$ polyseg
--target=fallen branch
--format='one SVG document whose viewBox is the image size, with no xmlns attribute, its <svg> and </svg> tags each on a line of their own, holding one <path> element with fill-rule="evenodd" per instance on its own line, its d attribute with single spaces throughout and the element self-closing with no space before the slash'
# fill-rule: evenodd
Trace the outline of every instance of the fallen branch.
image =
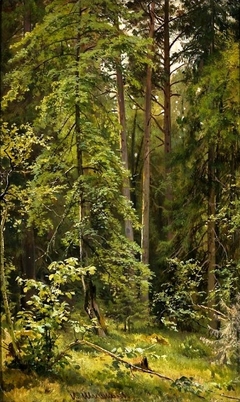
<svg viewBox="0 0 240 402">
<path fill-rule="evenodd" d="M 97 345 L 85 340 L 77 340 L 68 345 L 68 346 L 65 350 L 58 355 L 54 362 L 55 365 L 57 361 L 58 361 L 64 356 L 66 355 L 67 351 L 78 345 L 84 345 L 89 346 L 94 349 L 98 351 L 106 354 L 110 356 L 114 359 L 122 363 L 123 364 L 127 365 L 127 367 L 133 370 L 135 370 L 147 373 L 153 375 L 157 376 L 162 379 L 174 382 L 172 378 L 165 376 L 157 372 L 150 370 L 148 370 L 133 364 L 127 361 L 113 353 Z"/>
<path fill-rule="evenodd" d="M 228 396 L 224 394 L 221 394 L 219 395 L 225 398 L 237 401 L 240 401 L 240 398 L 236 397 Z"/>
<path fill-rule="evenodd" d="M 141 366 L 135 365 L 131 363 L 111 352 L 91 342 L 84 340 L 76 340 L 68 345 L 68 347 L 56 357 L 53 364 L 56 364 L 62 357 L 66 355 L 67 351 L 78 345 L 85 345 L 90 347 L 98 351 L 108 355 L 114 359 L 127 366 L 130 370 L 134 370 L 147 373 L 147 374 L 154 375 L 164 380 L 170 381 L 174 384 L 175 380 L 167 376 L 161 374 L 155 371 L 149 369 L 149 370 L 142 368 Z M 218 394 L 218 395 L 231 400 L 240 401 L 240 398 L 230 396 L 223 394 Z M 201 399 L 205 399 L 202 395 L 196 395 Z"/>
<path fill-rule="evenodd" d="M 127 361 L 111 352 L 103 348 L 88 341 L 83 340 L 82 342 L 87 345 L 110 356 L 116 360 L 126 365 L 131 369 L 132 369 L 144 372 L 149 374 L 158 376 L 159 378 L 173 382 L 174 380 L 171 378 L 163 375 L 159 373 L 152 370 L 148 370 L 133 364 Z"/>
</svg>

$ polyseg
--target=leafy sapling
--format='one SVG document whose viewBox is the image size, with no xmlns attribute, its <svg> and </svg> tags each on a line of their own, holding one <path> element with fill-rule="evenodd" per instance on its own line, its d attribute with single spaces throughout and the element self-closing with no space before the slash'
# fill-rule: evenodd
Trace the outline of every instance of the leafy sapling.
<svg viewBox="0 0 240 402">
<path fill-rule="evenodd" d="M 65 324 L 70 322 L 71 315 L 69 303 L 66 298 L 71 299 L 75 292 L 64 292 L 64 286 L 72 282 L 80 281 L 83 275 L 95 273 L 95 268 L 91 266 L 86 268 L 80 267 L 77 258 L 69 258 L 63 261 L 54 262 L 48 267 L 49 271 L 47 278 L 48 284 L 31 279 L 26 281 L 18 276 L 17 281 L 22 287 L 25 294 L 31 289 L 33 293 L 30 299 L 27 303 L 29 309 L 19 311 L 16 322 L 17 331 L 15 331 L 19 347 L 20 358 L 14 356 L 9 366 L 35 370 L 41 373 L 45 373 L 52 370 L 58 365 L 62 366 L 68 363 L 66 354 L 59 351 L 58 342 L 59 331 Z"/>
</svg>

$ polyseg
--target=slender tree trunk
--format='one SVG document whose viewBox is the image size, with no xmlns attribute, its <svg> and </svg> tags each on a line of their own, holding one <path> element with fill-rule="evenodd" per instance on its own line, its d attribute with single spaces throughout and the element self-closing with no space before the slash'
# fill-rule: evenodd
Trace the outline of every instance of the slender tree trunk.
<svg viewBox="0 0 240 402">
<path fill-rule="evenodd" d="M 24 33 L 31 32 L 31 15 L 29 7 L 28 0 L 24 0 L 24 24 L 23 29 L 24 27 Z"/>
<path fill-rule="evenodd" d="M 170 226 L 172 220 L 171 215 L 172 193 L 172 188 L 169 182 L 169 175 L 171 171 L 169 167 L 169 156 L 171 152 L 171 83 L 170 48 L 170 42 L 169 23 L 170 15 L 169 4 L 169 0 L 165 0 L 164 7 L 164 128 L 164 142 L 165 164 L 166 193 L 166 207 L 168 214 L 168 226 Z M 168 240 L 171 240 L 172 234 L 170 230 L 168 230 Z"/>
<path fill-rule="evenodd" d="M 235 138 L 235 143 L 231 146 L 230 159 L 229 163 L 230 165 L 230 178 L 231 182 L 229 198 L 230 200 L 230 212 L 229 210 L 230 215 L 235 214 L 237 213 L 236 209 L 237 191 L 236 192 L 237 186 L 237 179 L 236 175 L 237 169 L 237 164 L 238 164 L 236 156 L 237 155 L 239 151 L 238 140 L 238 136 L 237 132 L 234 132 Z M 236 260 L 238 258 L 239 252 L 239 239 L 236 230 L 232 235 L 232 241 L 228 247 L 228 253 L 230 257 L 232 260 Z"/>
<path fill-rule="evenodd" d="M 147 78 L 146 99 L 145 121 L 144 144 L 144 155 L 143 168 L 142 191 L 142 231 L 141 236 L 142 258 L 142 262 L 148 264 L 149 262 L 149 210 L 150 188 L 150 123 L 150 112 L 150 105 L 149 94 L 151 94 L 151 82 L 150 84 L 151 76 L 151 67 L 148 67 L 147 72 Z"/>
<path fill-rule="evenodd" d="M 34 232 L 32 227 L 27 227 L 25 226 L 22 230 L 24 234 L 24 236 L 22 242 L 22 273 L 25 278 L 30 279 L 36 279 L 35 260 L 35 245 Z"/>
<path fill-rule="evenodd" d="M 35 245 L 34 232 L 32 227 L 27 227 L 26 223 L 22 228 L 21 235 L 22 233 L 22 240 L 20 262 L 22 274 L 25 279 L 36 279 L 35 264 Z M 31 31 L 31 14 L 28 0 L 24 0 L 23 3 L 24 8 L 23 21 L 23 30 L 24 34 Z M 21 303 L 24 308 L 31 309 L 27 304 L 27 302 L 31 297 L 34 293 L 34 289 L 30 289 L 25 295 L 23 299 L 22 297 Z"/>
<path fill-rule="evenodd" d="M 80 96 L 80 75 L 79 71 L 80 61 L 80 32 L 79 27 L 77 32 L 76 55 L 76 70 L 75 74 L 76 80 L 76 92 L 75 115 L 75 132 L 76 138 L 77 160 L 78 178 L 82 178 L 84 173 L 83 166 L 83 155 L 81 146 L 82 142 L 82 137 L 80 117 L 80 106 L 79 102 Z M 97 319 L 99 325 L 95 327 L 96 333 L 100 336 L 106 336 L 103 326 L 104 324 L 104 320 L 100 312 L 96 299 L 96 288 L 93 284 L 90 276 L 88 277 L 86 283 L 84 276 L 82 276 L 82 282 L 84 294 L 84 308 L 90 319 Z M 83 221 L 85 212 L 84 210 L 83 197 L 82 191 L 80 187 L 81 185 L 79 181 L 79 196 L 78 203 L 79 219 L 79 254 L 80 264 L 84 265 L 84 255 L 83 238 L 83 234 L 81 228 L 81 222 Z M 80 20 L 81 18 L 81 8 L 79 11 Z"/>
<path fill-rule="evenodd" d="M 171 75 L 170 64 L 170 49 L 169 26 L 169 0 L 165 0 L 164 15 L 164 139 L 165 137 L 164 144 L 165 154 L 166 158 L 171 151 L 171 86 L 170 79 Z M 170 172 L 168 166 L 166 166 L 166 173 Z"/>
<path fill-rule="evenodd" d="M 145 104 L 145 115 L 144 134 L 143 157 L 143 168 L 142 191 L 142 225 L 141 240 L 142 254 L 141 258 L 143 263 L 148 264 L 149 262 L 149 217 L 150 187 L 150 146 L 151 124 L 151 102 L 152 80 L 152 66 L 147 64 L 146 79 Z M 154 16 L 155 2 L 151 2 L 150 9 L 149 34 L 149 38 L 153 40 L 154 34 Z M 152 59 L 153 44 L 151 44 L 149 50 L 149 59 Z M 148 292 L 142 296 L 143 301 L 148 299 Z"/>
<path fill-rule="evenodd" d="M 125 169 L 129 170 L 128 157 L 127 138 L 126 119 L 125 106 L 124 87 L 121 66 L 120 61 L 117 66 L 116 72 L 117 76 L 118 108 L 119 121 L 121 126 L 120 139 L 120 146 L 122 161 Z M 125 220 L 125 234 L 128 239 L 132 241 L 134 240 L 133 230 L 131 220 Z M 123 185 L 123 194 L 127 200 L 131 201 L 130 188 L 130 183 L 129 178 L 125 178 Z"/>
<path fill-rule="evenodd" d="M 217 327 L 217 321 L 215 317 L 212 309 L 215 308 L 215 286 L 216 282 L 215 278 L 216 258 L 216 242 L 215 238 L 216 226 L 214 218 L 216 214 L 216 194 L 214 182 L 215 170 L 214 166 L 215 162 L 215 152 L 213 144 L 209 146 L 208 159 L 208 182 L 209 186 L 208 203 L 208 297 L 209 317 L 211 321 L 210 325 L 213 329 Z"/>
<path fill-rule="evenodd" d="M 34 231 L 32 227 L 23 226 L 22 230 L 23 236 L 21 248 L 21 267 L 22 277 L 25 279 L 36 279 L 35 245 Z M 34 294 L 34 289 L 29 289 L 21 300 L 21 305 L 26 309 L 32 309 L 27 303 L 31 298 Z"/>
<path fill-rule="evenodd" d="M 131 168 L 132 188 L 132 192 L 131 196 L 134 208 L 137 209 L 137 200 L 136 187 L 136 183 L 137 179 L 136 178 L 138 167 L 138 163 L 140 156 L 139 152 L 137 158 L 135 158 L 136 147 L 135 149 L 136 130 L 137 116 L 137 109 L 135 109 L 135 113 L 134 115 L 132 132 L 131 139 L 131 159 L 130 157 L 131 163 Z"/>
<path fill-rule="evenodd" d="M 215 292 L 216 280 L 215 276 L 216 262 L 216 225 L 215 221 L 216 211 L 216 190 L 215 179 L 216 171 L 215 167 L 216 159 L 216 154 L 215 145 L 210 142 L 208 150 L 208 184 L 209 188 L 208 195 L 208 302 L 209 312 L 210 324 L 213 329 L 217 329 L 217 319 L 211 309 L 215 307 L 216 303 L 216 296 Z M 210 3 L 212 16 L 211 21 L 212 37 L 210 49 L 210 53 L 213 54 L 215 49 L 215 37 L 214 33 L 215 29 L 214 24 L 215 16 L 215 8 L 214 1 L 212 0 Z"/>
</svg>

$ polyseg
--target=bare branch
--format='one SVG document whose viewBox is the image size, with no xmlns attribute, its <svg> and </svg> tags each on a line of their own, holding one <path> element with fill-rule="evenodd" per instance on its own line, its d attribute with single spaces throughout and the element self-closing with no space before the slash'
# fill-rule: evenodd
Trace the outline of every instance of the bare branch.
<svg viewBox="0 0 240 402">
<path fill-rule="evenodd" d="M 225 398 L 237 401 L 240 401 L 240 398 L 236 397 L 228 396 L 224 394 L 221 394 L 219 395 Z"/>
<path fill-rule="evenodd" d="M 196 306 L 204 310 L 206 310 L 210 311 L 214 313 L 218 316 L 219 316 L 223 319 L 226 320 L 227 318 L 227 316 L 219 311 L 215 309 L 202 305 L 200 305 L 196 304 Z"/>
<path fill-rule="evenodd" d="M 138 366 L 131 363 L 111 352 L 97 345 L 85 340 L 77 340 L 68 345 L 68 346 L 65 350 L 58 355 L 54 362 L 54 364 L 58 361 L 64 356 L 66 355 L 67 351 L 76 346 L 81 344 L 84 345 L 91 347 L 96 350 L 100 352 L 104 353 L 110 356 L 114 359 L 125 365 L 132 370 L 135 370 L 147 373 L 148 374 L 158 376 L 159 378 L 173 382 L 174 380 L 171 378 L 161 374 L 152 370 L 148 370 Z"/>
</svg>

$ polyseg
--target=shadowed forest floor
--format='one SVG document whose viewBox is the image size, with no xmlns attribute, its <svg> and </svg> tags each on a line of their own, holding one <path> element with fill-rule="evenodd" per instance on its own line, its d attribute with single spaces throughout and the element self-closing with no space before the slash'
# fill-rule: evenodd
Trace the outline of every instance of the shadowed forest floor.
<svg viewBox="0 0 240 402">
<path fill-rule="evenodd" d="M 156 328 L 149 328 L 147 332 L 142 332 L 127 334 L 114 328 L 109 331 L 108 337 L 100 338 L 90 334 L 86 339 L 100 346 L 107 351 L 113 351 L 116 355 L 133 364 L 138 364 L 143 356 L 147 357 L 150 369 L 173 380 L 159 378 L 158 376 L 138 371 L 133 371 L 110 356 L 106 353 L 98 351 L 86 345 L 78 345 L 68 352 L 69 365 L 59 369 L 58 373 L 54 373 L 43 376 L 7 368 L 5 362 L 8 358 L 3 348 L 3 368 L 2 375 L 4 392 L 3 397 L 3 402 L 38 402 L 105 401 L 133 401 L 146 402 L 150 401 L 177 402 L 193 402 L 203 400 L 214 402 L 229 401 L 240 401 L 240 381 L 236 369 L 227 365 L 220 365 L 214 358 L 213 350 L 203 343 L 200 335 L 196 334 L 162 331 Z M 73 335 L 67 332 L 62 332 L 59 338 L 59 347 L 61 351 L 74 340 Z"/>
</svg>

